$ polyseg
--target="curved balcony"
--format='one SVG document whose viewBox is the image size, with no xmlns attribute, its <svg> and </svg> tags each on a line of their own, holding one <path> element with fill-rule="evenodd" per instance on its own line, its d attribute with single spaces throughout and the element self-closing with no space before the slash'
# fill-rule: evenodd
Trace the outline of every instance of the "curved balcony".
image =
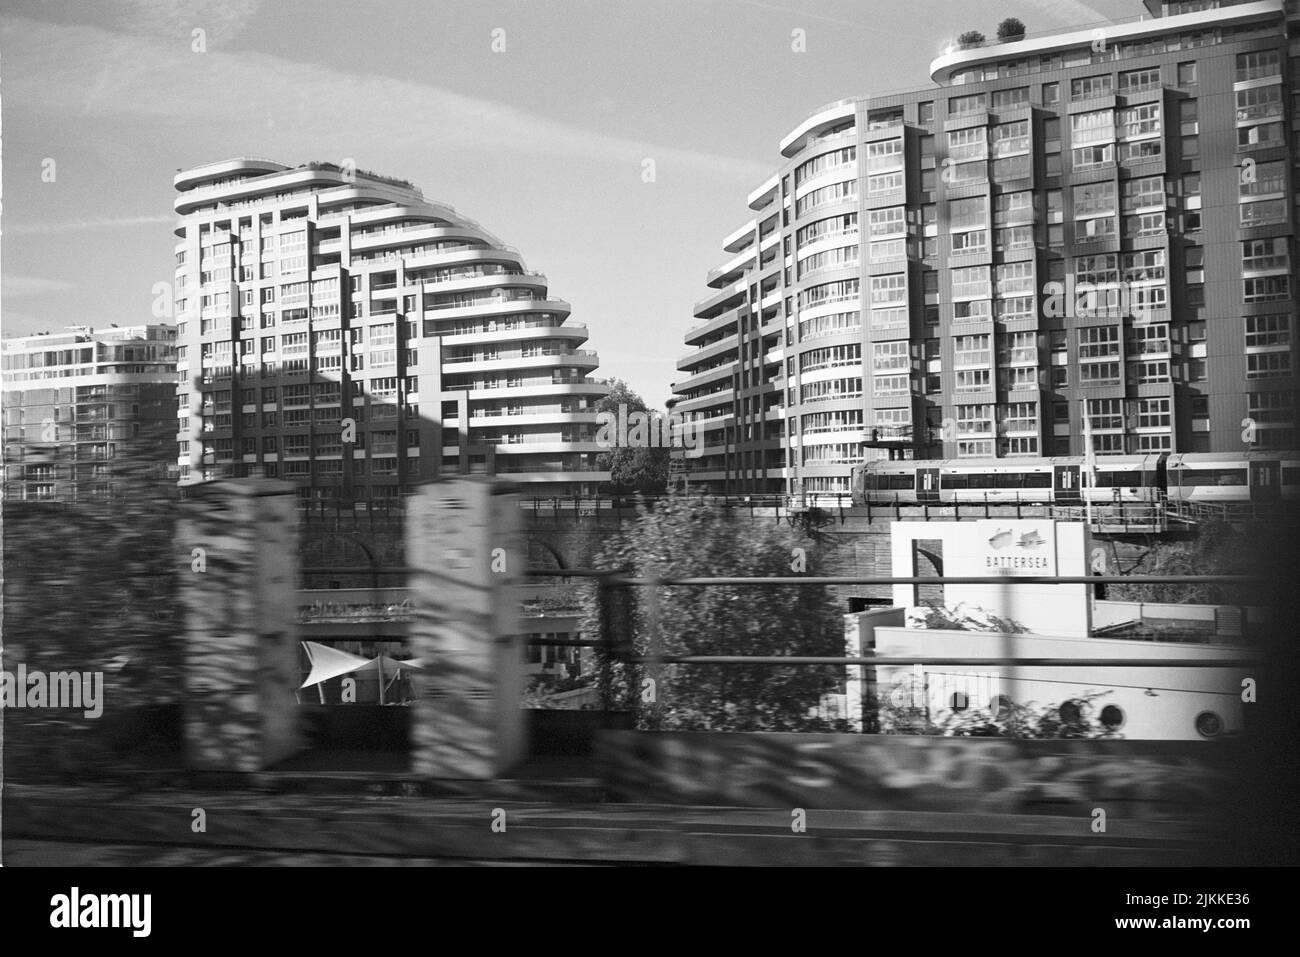
<svg viewBox="0 0 1300 957">
<path fill-rule="evenodd" d="M 788 158 L 798 153 L 797 147 L 806 136 L 822 134 L 826 130 L 847 119 L 855 117 L 857 98 L 847 98 L 820 108 L 804 120 L 780 141 L 779 147 L 782 154 Z"/>
<path fill-rule="evenodd" d="M 249 173 L 259 175 L 284 171 L 292 168 L 285 164 L 265 158 L 240 157 L 206 164 L 178 172 L 173 180 L 173 187 L 179 191 L 188 191 L 206 181 L 223 178 L 242 173 Z"/>
<path fill-rule="evenodd" d="M 735 373 L 737 364 L 735 359 L 719 366 L 695 373 L 674 384 L 674 388 L 682 392 L 699 388 L 720 381 L 730 381 Z"/>
<path fill-rule="evenodd" d="M 1262 1 L 1163 17 L 1142 16 L 1128 20 L 1117 20 L 1105 25 L 1092 25 L 1085 29 L 1050 32 L 1008 41 L 991 40 L 976 46 L 948 50 L 930 63 L 930 76 L 934 82 L 946 85 L 953 74 L 959 70 L 988 62 L 1036 57 L 1055 50 L 1090 46 L 1101 34 L 1107 43 L 1118 44 L 1148 35 L 1176 34 L 1183 30 L 1198 31 L 1258 19 L 1277 18 L 1283 13 L 1277 0 Z"/>
<path fill-rule="evenodd" d="M 590 350 L 575 350 L 568 353 L 547 354 L 527 357 L 519 355 L 492 359 L 443 358 L 442 371 L 445 376 L 469 374 L 473 373 L 523 371 L 561 367 L 582 367 L 589 370 L 598 367 L 599 359 L 596 353 Z"/>
</svg>

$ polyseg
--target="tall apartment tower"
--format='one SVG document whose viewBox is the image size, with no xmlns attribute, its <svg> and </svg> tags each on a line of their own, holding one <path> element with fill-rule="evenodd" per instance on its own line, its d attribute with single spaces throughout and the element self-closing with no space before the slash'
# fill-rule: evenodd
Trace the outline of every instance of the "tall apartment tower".
<svg viewBox="0 0 1300 957">
<path fill-rule="evenodd" d="M 129 480 L 116 466 L 128 452 L 137 456 L 137 463 L 175 471 L 175 454 L 168 433 L 175 416 L 176 362 L 176 330 L 167 324 L 148 324 L 96 329 L 75 325 L 60 333 L 46 333 L 0 340 L 0 357 L 4 427 L 4 499 L 11 501 L 96 501 L 130 493 Z"/>
<path fill-rule="evenodd" d="M 697 304 L 676 391 L 679 410 L 704 417 L 705 455 L 685 462 L 691 486 L 716 492 L 847 492 L 851 464 L 873 457 L 953 458 L 1082 455 L 1085 413 L 1098 453 L 1202 452 L 1296 447 L 1296 166 L 1300 120 L 1300 5 L 1295 0 L 1148 2 L 1146 12 L 1126 22 L 952 49 L 931 63 L 932 88 L 823 105 L 780 141 L 781 167 L 747 197 L 752 217 L 722 242 L 730 258 L 707 276 L 712 295 Z"/>
<path fill-rule="evenodd" d="M 609 388 L 588 378 L 599 362 L 596 353 L 579 348 L 587 339 L 586 326 L 568 321 L 569 304 L 549 296 L 545 276 L 527 271 L 521 254 L 449 207 L 426 199 L 408 182 L 322 162 L 293 167 L 267 160 L 243 158 L 200 166 L 177 174 L 175 294 L 180 346 L 178 403 L 181 482 L 188 483 L 255 472 L 296 482 L 303 498 L 360 502 L 379 500 L 442 474 L 492 473 L 507 475 L 539 495 L 593 494 L 609 473 L 596 471 L 595 403 Z"/>
</svg>

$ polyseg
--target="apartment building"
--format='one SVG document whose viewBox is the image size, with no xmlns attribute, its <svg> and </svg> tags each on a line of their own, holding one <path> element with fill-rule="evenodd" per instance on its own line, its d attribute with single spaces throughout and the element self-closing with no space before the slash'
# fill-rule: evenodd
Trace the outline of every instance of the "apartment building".
<svg viewBox="0 0 1300 957">
<path fill-rule="evenodd" d="M 703 417 L 705 455 L 681 462 L 692 488 L 722 492 L 843 493 L 852 464 L 873 457 L 1026 457 L 1083 454 L 1085 416 L 1097 453 L 1296 448 L 1296 164 L 1300 123 L 1300 4 L 1280 0 L 1149 2 L 1130 19 L 1101 26 L 954 47 L 930 63 L 931 86 L 911 92 L 846 99 L 820 107 L 780 140 L 778 169 L 748 195 L 749 218 L 722 241 L 728 259 L 708 274 L 709 296 L 696 304 L 677 383 L 678 410 Z"/>
<path fill-rule="evenodd" d="M 174 421 L 176 374 L 176 329 L 168 324 L 145 324 L 137 326 L 94 329 L 87 326 L 0 340 L 0 358 L 4 431 L 4 498 L 9 501 L 105 501 L 127 491 L 131 480 L 119 466 L 124 455 L 133 454 L 141 465 L 155 463 L 163 470 L 175 471 L 175 455 L 168 428 Z"/>
<path fill-rule="evenodd" d="M 324 162 L 292 166 L 246 157 L 201 166 L 177 174 L 175 296 L 179 347 L 178 434 L 181 483 L 257 473 L 294 481 L 304 499 L 367 502 L 397 495 L 409 486 L 447 474 L 506 474 L 535 494 L 592 494 L 609 475 L 596 469 L 596 402 L 609 388 L 589 378 L 600 362 L 594 352 L 580 348 L 588 337 L 585 325 L 568 321 L 569 304 L 550 295 L 545 277 L 527 269 L 521 254 L 448 206 L 427 199 L 409 182 Z"/>
</svg>

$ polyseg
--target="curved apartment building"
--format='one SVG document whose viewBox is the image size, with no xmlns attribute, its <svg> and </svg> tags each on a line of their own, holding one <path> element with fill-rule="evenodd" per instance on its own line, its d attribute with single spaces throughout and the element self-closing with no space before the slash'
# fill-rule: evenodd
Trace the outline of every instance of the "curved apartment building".
<svg viewBox="0 0 1300 957">
<path fill-rule="evenodd" d="M 175 295 L 179 345 L 178 432 L 182 483 L 260 472 L 297 483 L 304 498 L 363 502 L 388 497 L 437 475 L 474 472 L 506 475 L 536 495 L 590 495 L 610 476 L 596 469 L 596 401 L 610 389 L 588 378 L 600 360 L 586 348 L 587 328 L 568 321 L 569 304 L 550 295 L 545 276 L 527 270 L 521 254 L 448 206 L 428 200 L 409 182 L 321 162 L 292 167 L 269 160 L 242 158 L 199 166 L 177 174 Z"/>
<path fill-rule="evenodd" d="M 1300 152 L 1300 4 L 1279 0 L 1148 0 L 1129 21 L 953 48 L 930 64 L 933 87 L 840 100 L 817 109 L 779 141 L 780 165 L 748 198 L 749 219 L 722 242 L 729 258 L 707 276 L 714 293 L 697 304 L 675 390 L 680 409 L 706 415 L 706 456 L 682 461 L 690 487 L 717 492 L 844 493 L 852 464 L 871 457 L 980 458 L 1082 454 L 1086 431 L 1098 453 L 1225 452 L 1296 445 L 1296 165 Z"/>
</svg>

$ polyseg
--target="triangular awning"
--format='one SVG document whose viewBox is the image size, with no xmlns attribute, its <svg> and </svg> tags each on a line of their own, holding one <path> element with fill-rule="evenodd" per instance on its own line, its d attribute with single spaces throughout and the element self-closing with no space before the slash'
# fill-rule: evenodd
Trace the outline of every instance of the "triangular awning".
<svg viewBox="0 0 1300 957">
<path fill-rule="evenodd" d="M 329 646 L 310 641 L 303 641 L 302 644 L 311 665 L 311 671 L 300 688 L 312 686 L 339 676 L 371 668 L 377 668 L 381 662 L 385 672 L 391 675 L 399 668 L 422 668 L 421 662 L 415 660 L 401 661 L 383 655 L 370 659 L 339 650 Z"/>
</svg>

